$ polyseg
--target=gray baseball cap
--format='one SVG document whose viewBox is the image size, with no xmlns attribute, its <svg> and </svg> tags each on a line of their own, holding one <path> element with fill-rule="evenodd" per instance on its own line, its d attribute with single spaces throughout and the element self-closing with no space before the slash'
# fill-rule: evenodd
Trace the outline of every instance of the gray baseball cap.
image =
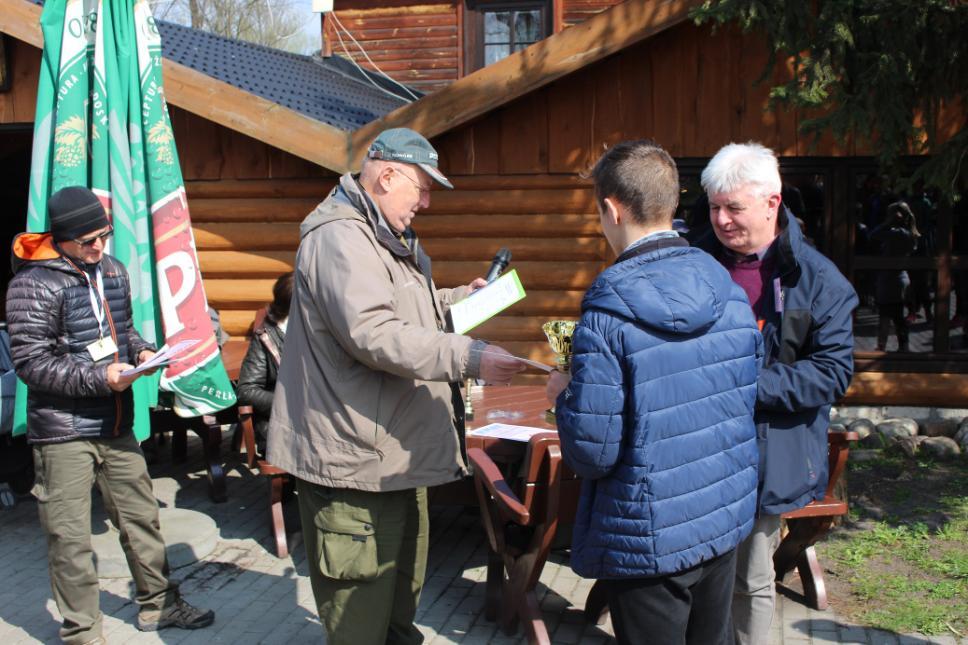
<svg viewBox="0 0 968 645">
<path fill-rule="evenodd" d="M 426 138 L 414 130 L 407 128 L 393 128 L 381 132 L 370 146 L 367 154 L 368 158 L 414 164 L 418 166 L 435 181 L 449 189 L 453 189 L 453 185 L 438 169 L 438 154 Z"/>
</svg>

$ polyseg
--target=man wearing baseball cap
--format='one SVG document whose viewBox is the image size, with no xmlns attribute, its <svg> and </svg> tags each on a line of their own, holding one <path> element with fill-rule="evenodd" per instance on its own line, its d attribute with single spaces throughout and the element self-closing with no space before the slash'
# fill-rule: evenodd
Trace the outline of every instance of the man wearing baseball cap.
<svg viewBox="0 0 968 645">
<path fill-rule="evenodd" d="M 123 375 L 133 364 L 147 361 L 155 351 L 135 330 L 131 316 L 130 281 L 123 265 L 104 250 L 113 230 L 100 201 L 88 188 L 76 186 L 61 189 L 48 199 L 49 233 L 21 233 L 13 242 L 12 264 L 15 275 L 8 287 L 6 307 L 12 357 L 18 377 L 27 385 L 27 438 L 33 449 L 36 477 L 33 491 L 48 541 L 49 572 L 53 596 L 63 620 L 60 635 L 64 643 L 103 643 L 98 580 L 91 544 L 91 487 L 97 482 L 111 523 L 116 527 L 134 581 L 139 612 L 136 626 L 144 632 L 169 627 L 195 629 L 212 624 L 214 612 L 199 610 L 183 600 L 168 576 L 166 549 L 159 529 L 158 508 L 141 449 L 132 432 L 134 407 L 130 384 L 142 374 Z"/>
<path fill-rule="evenodd" d="M 437 289 L 431 275 L 431 263 L 410 225 L 419 211 L 429 206 L 432 183 L 453 188 L 438 167 L 438 154 L 423 136 L 407 128 L 384 130 L 371 145 L 359 175 L 345 174 L 327 198 L 303 221 L 295 269 L 295 284 L 283 358 L 279 371 L 268 435 L 268 460 L 295 476 L 313 592 L 329 645 L 385 643 L 416 644 L 424 640 L 413 622 L 426 567 L 428 539 L 427 487 L 459 480 L 466 474 L 459 443 L 463 409 L 454 383 L 471 376 L 493 383 L 507 383 L 523 366 L 500 348 L 447 330 L 446 315 L 450 305 L 486 284 L 482 277 L 456 289 Z"/>
</svg>

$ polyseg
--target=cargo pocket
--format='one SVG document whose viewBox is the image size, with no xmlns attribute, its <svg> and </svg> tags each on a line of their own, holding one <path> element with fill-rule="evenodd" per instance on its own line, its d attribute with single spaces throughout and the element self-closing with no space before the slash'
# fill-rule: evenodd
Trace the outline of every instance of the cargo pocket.
<svg viewBox="0 0 968 645">
<path fill-rule="evenodd" d="M 357 508 L 347 508 L 340 503 L 324 510 L 317 515 L 316 521 L 319 543 L 319 570 L 325 576 L 335 580 L 358 581 L 372 580 L 377 577 L 379 569 L 375 534 L 372 522 L 359 518 L 367 512 Z M 347 515 L 338 511 L 350 511 Z"/>
<path fill-rule="evenodd" d="M 35 478 L 31 493 L 39 503 L 46 503 L 52 498 L 48 487 L 42 451 L 42 447 L 35 445 L 32 449 L 32 456 L 34 467 Z"/>
</svg>

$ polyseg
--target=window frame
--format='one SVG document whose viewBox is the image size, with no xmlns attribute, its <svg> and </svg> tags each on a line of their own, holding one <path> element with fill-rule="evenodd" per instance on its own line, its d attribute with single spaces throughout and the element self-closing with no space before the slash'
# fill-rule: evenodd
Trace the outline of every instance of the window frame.
<svg viewBox="0 0 968 645">
<path fill-rule="evenodd" d="M 485 44 L 484 39 L 484 14 L 490 12 L 540 10 L 542 21 L 539 40 L 546 38 L 554 33 L 554 0 L 466 0 L 463 6 L 463 54 L 464 66 L 463 75 L 467 75 L 484 67 Z"/>
</svg>

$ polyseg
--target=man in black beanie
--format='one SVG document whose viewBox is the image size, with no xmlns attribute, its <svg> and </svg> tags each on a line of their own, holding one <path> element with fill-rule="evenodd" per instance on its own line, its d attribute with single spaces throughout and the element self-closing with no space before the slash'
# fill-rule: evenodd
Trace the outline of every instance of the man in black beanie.
<svg viewBox="0 0 968 645">
<path fill-rule="evenodd" d="M 14 275 L 7 292 L 7 318 L 13 360 L 18 377 L 28 386 L 27 437 L 33 448 L 36 476 L 33 492 L 48 539 L 49 571 L 54 598 L 63 619 L 60 635 L 65 643 L 103 643 L 98 581 L 91 544 L 91 487 L 97 482 L 110 520 L 117 529 L 135 583 L 139 630 L 152 631 L 171 626 L 190 629 L 208 626 L 215 620 L 213 611 L 201 611 L 184 601 L 169 578 L 166 551 L 159 527 L 158 508 L 141 449 L 132 432 L 134 408 L 130 384 L 142 374 L 124 375 L 125 370 L 152 357 L 154 350 L 132 326 L 129 278 L 122 264 L 103 250 L 113 230 L 99 199 L 85 187 L 67 187 L 52 195 L 48 202 L 50 233 L 22 233 L 14 239 L 12 257 Z"/>
</svg>

